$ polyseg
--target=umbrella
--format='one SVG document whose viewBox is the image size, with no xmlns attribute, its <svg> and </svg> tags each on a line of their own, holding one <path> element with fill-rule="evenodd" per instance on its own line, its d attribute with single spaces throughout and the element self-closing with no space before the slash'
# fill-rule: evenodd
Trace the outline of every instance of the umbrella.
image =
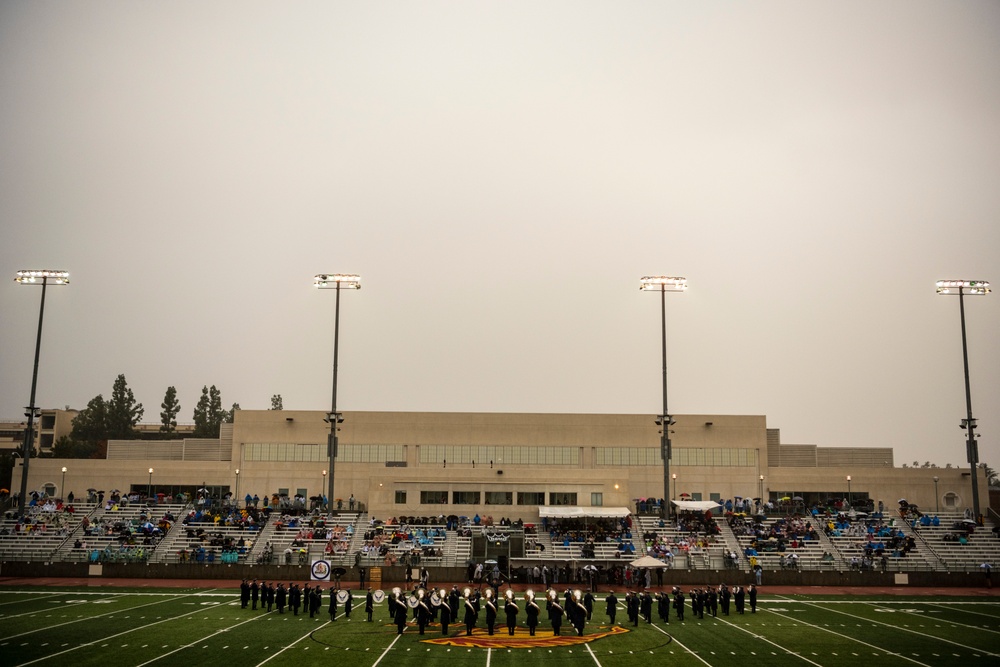
<svg viewBox="0 0 1000 667">
<path fill-rule="evenodd" d="M 197 491 L 201 493 L 209 493 L 209 491 L 207 488 L 203 487 L 201 489 L 200 487 Z"/>
<path fill-rule="evenodd" d="M 587 564 L 589 565 L 585 565 L 582 569 L 586 571 L 595 571 L 595 573 L 598 569 L 597 566 L 592 564 Z"/>
<path fill-rule="evenodd" d="M 641 568 L 666 568 L 667 566 L 665 563 L 651 556 L 646 555 L 629 563 L 632 567 Z"/>
<path fill-rule="evenodd" d="M 89 493 L 96 493 L 97 491 L 96 489 L 92 488 L 88 488 L 87 491 Z"/>
<path fill-rule="evenodd" d="M 785 501 L 790 501 L 791 499 L 791 497 L 785 496 L 780 499 L 780 500 Z"/>
<path fill-rule="evenodd" d="M 904 498 L 902 498 L 898 500 L 899 505 L 900 504 L 907 504 L 907 500 Z"/>
<path fill-rule="evenodd" d="M 491 559 L 489 560 L 484 561 L 485 564 L 490 565 L 494 565 L 498 564 L 498 561 L 496 560 Z"/>
<path fill-rule="evenodd" d="M 803 498 L 800 496 L 796 496 L 791 499 L 794 501 L 803 501 Z"/>
<path fill-rule="evenodd" d="M 341 567 L 340 567 L 332 569 L 332 573 L 335 577 L 339 577 L 344 575 L 345 573 L 346 575 L 346 569 Z"/>
<path fill-rule="evenodd" d="M 961 522 L 965 524 L 976 525 L 977 523 L 975 520 L 971 519 L 962 519 Z"/>
<path fill-rule="evenodd" d="M 692 496 L 690 494 L 685 492 L 686 493 L 683 493 L 679 494 L 679 497 L 684 498 L 688 498 Z"/>
</svg>

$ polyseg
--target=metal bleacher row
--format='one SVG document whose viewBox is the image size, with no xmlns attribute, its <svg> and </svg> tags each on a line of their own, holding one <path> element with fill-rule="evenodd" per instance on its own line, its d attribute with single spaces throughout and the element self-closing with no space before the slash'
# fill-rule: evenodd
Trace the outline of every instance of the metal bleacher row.
<svg viewBox="0 0 1000 667">
<path fill-rule="evenodd" d="M 322 556 L 341 566 L 403 564 L 437 566 L 464 566 L 472 557 L 472 533 L 484 528 L 466 526 L 460 529 L 426 520 L 418 525 L 374 525 L 365 512 L 342 512 L 329 517 L 301 516 L 296 520 L 273 512 L 262 525 L 228 524 L 224 515 L 201 522 L 183 522 L 194 511 L 191 503 L 138 503 L 107 506 L 81 501 L 70 512 L 50 506 L 31 507 L 24 522 L 9 511 L 0 521 L 0 561 L 181 563 L 186 560 L 209 563 L 306 563 Z M 778 540 L 758 540 L 753 562 L 746 552 L 756 538 L 732 529 L 726 517 L 716 517 L 721 533 L 711 536 L 679 529 L 675 521 L 633 514 L 631 535 L 607 541 L 591 541 L 585 531 L 571 541 L 560 537 L 554 540 L 542 526 L 526 528 L 524 559 L 535 562 L 586 560 L 625 563 L 649 553 L 653 539 L 670 548 L 669 567 L 688 570 L 720 570 L 734 567 L 747 572 L 754 561 L 766 570 L 790 569 L 793 552 L 797 570 L 848 571 L 863 563 L 870 542 L 865 526 L 869 524 L 897 529 L 912 539 L 906 553 L 886 548 L 887 572 L 930 571 L 974 572 L 984 563 L 1000 563 L 1000 541 L 989 525 L 969 530 L 962 514 L 945 513 L 938 515 L 938 526 L 913 524 L 913 517 L 900 515 L 840 518 L 842 528 L 827 536 L 824 527 L 837 517 L 805 516 L 814 532 L 810 540 L 804 535 L 787 535 L 782 551 L 777 548 Z M 744 517 L 767 534 L 782 517 Z M 365 549 L 373 532 L 377 532 L 383 549 Z M 881 558 L 869 564 L 881 570 Z M 727 555 L 737 553 L 735 562 Z"/>
</svg>

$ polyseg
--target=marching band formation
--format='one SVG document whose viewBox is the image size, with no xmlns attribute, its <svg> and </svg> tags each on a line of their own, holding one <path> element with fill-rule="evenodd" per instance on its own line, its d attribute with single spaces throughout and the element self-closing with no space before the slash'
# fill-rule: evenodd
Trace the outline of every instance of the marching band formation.
<svg viewBox="0 0 1000 667">
<path fill-rule="evenodd" d="M 529 588 L 519 600 L 510 587 L 501 596 L 497 588 L 487 586 L 485 590 L 466 587 L 460 591 L 456 584 L 451 589 L 418 587 L 411 592 L 395 587 L 388 593 L 368 588 L 364 595 L 365 622 L 372 622 L 375 606 L 385 603 L 390 618 L 401 635 L 412 619 L 422 636 L 429 626 L 440 624 L 441 635 L 449 635 L 451 625 L 464 624 L 466 635 L 471 635 L 483 618 L 488 635 L 494 636 L 501 613 L 508 635 L 513 636 L 518 626 L 518 618 L 523 612 L 524 624 L 530 636 L 535 636 L 542 609 L 534 591 Z M 604 599 L 609 625 L 615 625 L 619 608 L 624 608 L 629 622 L 636 627 L 642 621 L 652 625 L 654 601 L 657 616 L 662 623 L 669 624 L 672 608 L 676 621 L 684 622 L 686 602 L 690 599 L 690 610 L 694 618 L 703 619 L 707 613 L 711 616 L 730 615 L 731 602 L 737 614 L 743 614 L 748 601 L 751 613 L 756 613 L 757 591 L 756 586 L 722 585 L 716 588 L 708 587 L 691 589 L 687 595 L 677 586 L 671 592 L 627 591 L 621 604 L 613 589 Z M 323 605 L 324 592 L 321 586 L 261 582 L 243 580 L 240 588 L 241 608 L 271 612 L 275 606 L 279 614 L 284 614 L 286 607 L 295 615 L 308 613 L 310 618 L 316 617 Z M 554 637 L 562 634 L 564 619 L 576 635 L 583 636 L 586 623 L 592 619 L 596 597 L 591 592 L 567 589 L 561 599 L 557 590 L 549 588 L 543 597 L 546 614 Z M 331 621 L 336 621 L 341 606 L 345 620 L 350 621 L 355 597 L 351 589 L 329 588 L 328 612 Z"/>
</svg>

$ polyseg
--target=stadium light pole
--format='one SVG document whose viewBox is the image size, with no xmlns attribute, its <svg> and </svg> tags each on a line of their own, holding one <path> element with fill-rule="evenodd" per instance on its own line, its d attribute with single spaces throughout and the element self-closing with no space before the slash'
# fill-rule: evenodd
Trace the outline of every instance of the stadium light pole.
<svg viewBox="0 0 1000 667">
<path fill-rule="evenodd" d="M 969 365 L 965 318 L 964 295 L 982 296 L 991 292 L 989 283 L 985 281 L 973 280 L 938 280 L 936 286 L 938 295 L 955 295 L 959 296 L 966 401 L 967 417 L 963 419 L 960 427 L 966 431 L 967 437 L 966 445 L 967 449 L 967 458 L 970 464 L 972 488 L 974 519 L 978 522 L 980 514 L 980 510 L 978 486 L 978 445 L 975 432 L 977 425 L 972 410 Z"/>
<path fill-rule="evenodd" d="M 665 296 L 666 292 L 684 292 L 688 287 L 686 278 L 680 277 L 656 276 L 645 276 L 640 279 L 640 291 L 648 291 L 659 292 L 661 296 L 662 368 L 662 413 L 656 417 L 656 424 L 661 426 L 661 457 L 663 461 L 663 496 L 665 506 L 670 496 L 670 468 L 671 450 L 670 427 L 675 423 L 668 412 L 666 337 L 666 323 Z M 663 507 L 662 516 L 667 517 L 670 513 L 670 507 Z"/>
<path fill-rule="evenodd" d="M 328 437 L 328 447 L 329 469 L 327 493 L 327 513 L 331 515 L 334 504 L 334 497 L 335 459 L 337 455 L 338 443 L 337 429 L 339 424 L 343 422 L 343 415 L 338 412 L 337 407 L 338 362 L 339 346 L 339 325 L 340 293 L 342 289 L 354 289 L 358 291 L 361 287 L 360 276 L 355 274 L 319 274 L 314 277 L 314 286 L 318 289 L 336 289 L 335 311 L 334 346 L 332 394 L 331 410 L 328 414 L 326 421 L 331 425 L 331 431 Z"/>
<path fill-rule="evenodd" d="M 853 499 L 851 489 L 851 485 L 852 479 L 851 475 L 846 475 L 846 479 L 848 486 L 848 503 L 853 509 Z"/>
<path fill-rule="evenodd" d="M 65 489 L 65 478 L 67 471 L 67 467 L 63 466 L 61 469 L 62 477 L 60 489 L 60 498 L 66 498 Z"/>
<path fill-rule="evenodd" d="M 240 499 L 239 494 L 239 482 L 240 470 L 238 467 L 235 471 L 235 491 L 234 495 L 235 505 L 238 508 Z"/>
<path fill-rule="evenodd" d="M 147 489 L 147 498 L 148 500 L 151 494 L 151 480 L 154 470 L 151 466 L 148 470 L 149 475 Z"/>
<path fill-rule="evenodd" d="M 27 418 L 27 423 L 22 450 L 22 470 L 20 490 L 18 502 L 18 515 L 23 517 L 25 513 L 29 465 L 34 446 L 34 421 L 39 411 L 35 405 L 41 338 L 47 285 L 69 285 L 69 273 L 61 270 L 20 270 L 15 277 L 15 282 L 29 286 L 40 285 L 42 289 L 35 350 L 29 405 L 24 413 Z"/>
</svg>

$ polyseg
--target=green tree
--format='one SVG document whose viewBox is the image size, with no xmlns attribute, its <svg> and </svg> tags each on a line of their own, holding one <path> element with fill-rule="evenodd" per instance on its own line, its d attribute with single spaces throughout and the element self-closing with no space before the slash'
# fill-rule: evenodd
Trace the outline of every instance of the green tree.
<svg viewBox="0 0 1000 667">
<path fill-rule="evenodd" d="M 107 404 L 100 393 L 90 401 L 85 409 L 80 411 L 74 419 L 70 439 L 77 444 L 86 444 L 96 447 L 101 441 L 108 441 Z"/>
<path fill-rule="evenodd" d="M 271 410 L 283 410 L 283 402 L 281 394 L 276 394 L 271 397 Z"/>
<path fill-rule="evenodd" d="M 181 408 L 180 404 L 177 398 L 177 392 L 175 386 L 169 386 L 166 391 L 162 405 L 161 403 L 162 412 L 160 413 L 161 421 L 160 431 L 164 433 L 172 433 L 176 431 L 177 427 L 177 423 L 176 418 Z"/>
<path fill-rule="evenodd" d="M 204 386 L 199 401 L 194 410 L 194 420 L 195 424 L 194 437 L 211 438 L 219 437 L 220 425 L 226 420 L 228 413 L 222 409 L 221 393 L 213 384 L 211 388 Z"/>
<path fill-rule="evenodd" d="M 233 403 L 232 408 L 226 412 L 225 423 L 234 423 L 235 413 L 241 409 L 239 403 Z"/>
<path fill-rule="evenodd" d="M 138 439 L 138 433 L 135 427 L 141 419 L 144 413 L 143 405 L 137 402 L 132 391 L 128 386 L 124 374 L 119 374 L 114 383 L 111 400 L 107 402 L 107 431 L 108 439 Z"/>
<path fill-rule="evenodd" d="M 995 488 L 1000 487 L 1000 476 L 997 471 L 990 466 L 982 462 L 981 466 L 984 470 L 988 486 Z"/>
</svg>

